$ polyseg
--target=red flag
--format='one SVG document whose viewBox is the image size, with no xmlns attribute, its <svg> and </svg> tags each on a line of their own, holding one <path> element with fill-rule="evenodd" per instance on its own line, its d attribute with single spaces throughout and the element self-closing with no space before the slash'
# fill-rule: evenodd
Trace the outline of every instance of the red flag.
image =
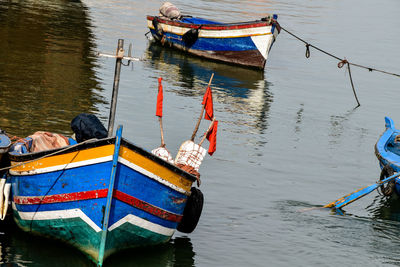
<svg viewBox="0 0 400 267">
<path fill-rule="evenodd" d="M 216 142 L 217 132 L 218 122 L 219 121 L 215 120 L 210 131 L 209 131 L 207 135 L 207 139 L 209 140 L 209 148 L 208 152 L 211 157 L 213 154 L 216 150 Z"/>
<path fill-rule="evenodd" d="M 214 116 L 213 115 L 213 105 L 212 92 L 210 87 L 208 86 L 205 94 L 203 98 L 202 106 L 203 104 L 205 108 L 205 115 L 204 119 L 208 120 L 212 120 Z"/>
<path fill-rule="evenodd" d="M 159 82 L 158 89 L 157 101 L 156 112 L 156 116 L 162 117 L 163 99 L 163 88 L 161 83 L 162 79 L 161 77 L 159 78 L 158 79 L 158 84 Z"/>
</svg>

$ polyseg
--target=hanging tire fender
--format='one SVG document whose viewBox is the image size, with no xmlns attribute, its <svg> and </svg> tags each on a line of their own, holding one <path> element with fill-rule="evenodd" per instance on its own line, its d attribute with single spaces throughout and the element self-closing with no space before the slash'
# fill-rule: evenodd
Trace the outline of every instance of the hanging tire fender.
<svg viewBox="0 0 400 267">
<path fill-rule="evenodd" d="M 392 180 L 385 185 L 381 185 L 380 188 L 381 191 L 383 195 L 388 196 L 392 195 L 394 191 L 395 187 L 395 180 Z M 380 180 L 382 180 L 393 175 L 394 174 L 394 170 L 393 169 L 390 165 L 386 165 L 382 168 L 380 176 Z"/>
<path fill-rule="evenodd" d="M 203 206 L 204 201 L 204 197 L 202 192 L 198 189 L 192 186 L 191 191 L 191 195 L 188 197 L 186 205 L 184 210 L 182 219 L 178 225 L 177 230 L 184 233 L 189 233 L 193 232 L 197 225 L 200 218 Z"/>
</svg>

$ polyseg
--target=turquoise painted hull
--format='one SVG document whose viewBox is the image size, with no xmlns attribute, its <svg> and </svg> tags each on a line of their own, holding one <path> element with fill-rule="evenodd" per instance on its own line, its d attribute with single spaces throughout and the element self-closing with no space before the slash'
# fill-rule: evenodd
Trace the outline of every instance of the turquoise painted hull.
<svg viewBox="0 0 400 267">
<path fill-rule="evenodd" d="M 22 220 L 17 211 L 14 211 L 14 218 L 18 226 L 23 230 L 34 234 L 61 241 L 71 245 L 81 251 L 90 258 L 93 262 L 97 263 L 98 255 L 98 249 L 100 244 L 101 232 L 96 232 L 85 222 L 79 218 L 64 219 L 56 220 Z M 105 258 L 114 253 L 121 250 L 138 247 L 154 245 L 165 243 L 169 241 L 171 237 L 159 234 L 153 232 L 131 224 L 125 223 L 118 228 L 108 233 L 105 254 Z"/>
</svg>

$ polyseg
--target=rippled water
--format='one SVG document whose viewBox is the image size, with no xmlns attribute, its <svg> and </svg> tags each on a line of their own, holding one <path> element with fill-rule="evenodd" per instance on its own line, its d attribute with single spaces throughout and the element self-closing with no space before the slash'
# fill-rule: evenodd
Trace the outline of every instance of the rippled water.
<svg viewBox="0 0 400 267">
<path fill-rule="evenodd" d="M 354 109 L 356 104 L 345 68 L 337 69 L 337 61 L 313 49 L 309 60 L 304 57 L 305 45 L 284 32 L 279 35 L 268 60 L 266 70 L 262 72 L 206 61 L 149 43 L 143 34 L 147 33 L 145 15 L 157 14 L 161 1 L 43 1 L 0 1 L 0 127 L 15 135 L 24 136 L 40 129 L 70 134 L 70 119 L 82 112 L 96 113 L 106 125 L 108 116 L 115 62 L 111 59 L 96 57 L 96 52 L 114 52 L 119 38 L 125 39 L 125 46 L 133 42 L 134 56 L 145 59 L 122 69 L 116 123 L 124 125 L 124 136 L 147 149 L 157 147 L 160 141 L 158 125 L 154 112 L 158 77 L 162 75 L 164 84 L 164 125 L 167 148 L 175 155 L 182 141 L 189 139 L 200 110 L 201 99 L 211 74 L 215 74 L 212 84 L 215 110 L 219 123 L 217 152 L 204 160 L 201 170 L 202 182 L 201 189 L 205 196 L 205 206 L 197 229 L 190 236 L 177 233 L 167 245 L 117 254 L 106 260 L 106 266 L 336 266 L 367 266 L 400 265 L 399 247 L 400 209 L 398 198 L 386 199 L 375 192 L 345 208 L 346 215 L 333 214 L 326 210 L 300 211 L 330 202 L 356 189 L 377 181 L 380 171 L 372 148 L 384 128 L 384 116 L 390 116 L 400 125 L 400 106 L 398 102 L 399 78 L 352 67 L 352 74 L 361 107 Z M 194 1 L 180 0 L 174 2 L 184 13 L 227 22 L 251 20 L 277 12 L 281 26 L 313 44 L 349 61 L 400 74 L 399 57 L 400 2 L 395 0 L 311 1 Z M 55 242 L 29 236 L 21 232 L 9 221 L 2 225 L 0 238 L 2 263 L 19 266 L 46 265 L 75 266 L 91 266 L 79 252 Z M 203 123 L 200 133 L 208 126 Z"/>
</svg>

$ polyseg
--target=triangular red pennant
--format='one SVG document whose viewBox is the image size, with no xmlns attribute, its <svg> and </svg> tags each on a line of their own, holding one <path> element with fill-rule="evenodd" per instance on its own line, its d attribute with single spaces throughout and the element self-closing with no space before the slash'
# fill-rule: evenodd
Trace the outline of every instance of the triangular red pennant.
<svg viewBox="0 0 400 267">
<path fill-rule="evenodd" d="M 161 81 L 162 81 L 162 77 L 158 78 L 158 84 L 159 82 L 158 89 L 157 101 L 156 112 L 156 116 L 162 117 L 163 116 L 162 112 L 163 108 L 163 89 Z"/>
<path fill-rule="evenodd" d="M 213 105 L 212 92 L 210 87 L 208 86 L 205 94 L 203 98 L 202 105 L 204 105 L 205 111 L 205 115 L 204 119 L 208 120 L 212 120 L 214 116 L 213 115 Z"/>
<path fill-rule="evenodd" d="M 216 144 L 217 132 L 218 122 L 219 121 L 215 120 L 210 131 L 209 131 L 207 135 L 207 139 L 209 140 L 209 147 L 208 152 L 211 157 L 213 154 L 216 150 Z"/>
</svg>

